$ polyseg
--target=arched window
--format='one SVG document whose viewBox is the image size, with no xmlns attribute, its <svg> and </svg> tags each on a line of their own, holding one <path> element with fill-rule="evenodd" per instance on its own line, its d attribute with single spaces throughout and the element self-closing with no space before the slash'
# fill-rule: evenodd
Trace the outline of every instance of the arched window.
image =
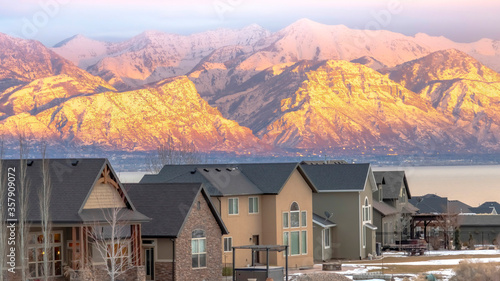
<svg viewBox="0 0 500 281">
<path fill-rule="evenodd" d="M 300 210 L 299 206 L 297 202 L 293 202 L 291 205 L 290 210 L 290 217 L 291 227 L 299 227 L 300 225 Z"/>
<path fill-rule="evenodd" d="M 197 229 L 193 231 L 192 232 L 192 238 L 191 242 L 192 250 L 192 267 L 195 268 L 199 268 L 206 267 L 206 240 L 205 231 L 203 230 Z"/>
<path fill-rule="evenodd" d="M 364 204 L 362 208 L 363 214 L 363 222 L 371 221 L 370 208 L 369 202 L 367 197 L 365 197 L 365 199 Z"/>
</svg>

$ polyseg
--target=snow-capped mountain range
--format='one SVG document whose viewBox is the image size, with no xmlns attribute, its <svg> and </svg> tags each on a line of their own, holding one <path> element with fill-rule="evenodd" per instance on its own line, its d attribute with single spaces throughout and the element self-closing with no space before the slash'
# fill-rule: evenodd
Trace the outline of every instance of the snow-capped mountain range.
<svg viewBox="0 0 500 281">
<path fill-rule="evenodd" d="M 115 43 L 98 41 L 79 35 L 67 39 L 48 49 L 38 42 L 14 38 L 0 34 L 0 133 L 13 136 L 22 128 L 34 136 L 42 135 L 51 141 L 101 145 L 110 149 L 151 150 L 164 138 L 170 137 L 180 142 L 189 141 L 201 150 L 245 151 L 346 149 L 387 151 L 460 149 L 464 151 L 491 150 L 500 151 L 500 107 L 500 41 L 485 39 L 472 43 L 457 43 L 442 37 L 434 37 L 423 34 L 409 36 L 387 31 L 368 31 L 351 29 L 345 26 L 330 26 L 304 19 L 273 33 L 255 24 L 238 30 L 222 29 L 185 36 L 154 31 L 148 31 L 123 42 Z"/>
</svg>

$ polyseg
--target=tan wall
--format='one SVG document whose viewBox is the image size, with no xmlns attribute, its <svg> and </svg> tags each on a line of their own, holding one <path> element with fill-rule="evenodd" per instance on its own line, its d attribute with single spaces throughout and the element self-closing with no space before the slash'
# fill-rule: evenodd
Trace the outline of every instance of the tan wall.
<svg viewBox="0 0 500 281">
<path fill-rule="evenodd" d="M 304 255 L 292 256 L 289 257 L 289 263 L 290 267 L 304 267 L 313 265 L 313 250 L 312 203 L 312 191 L 303 178 L 300 173 L 296 170 L 292 174 L 279 195 L 243 196 L 238 196 L 239 200 L 239 215 L 228 215 L 228 200 L 235 197 L 225 197 L 219 198 L 221 201 L 221 216 L 229 232 L 225 237 L 232 237 L 233 246 L 253 245 L 255 243 L 250 239 L 254 235 L 259 235 L 259 245 L 283 245 L 283 240 L 282 213 L 290 211 L 290 206 L 294 201 L 298 203 L 301 210 L 307 211 L 307 226 L 298 229 L 307 231 L 308 248 L 308 253 Z M 251 250 L 236 250 L 236 267 L 246 266 L 251 263 Z M 283 253 L 270 252 L 269 264 L 285 266 L 285 259 Z M 259 197 L 259 214 L 248 214 L 248 197 Z M 222 263 L 230 265 L 232 262 L 232 252 L 223 252 Z M 261 252 L 260 257 L 261 264 L 265 262 L 265 252 Z M 222 252 L 224 239 L 222 239 Z"/>
<path fill-rule="evenodd" d="M 268 214 L 268 211 L 265 209 L 262 196 L 251 196 L 220 197 L 221 205 L 221 217 L 229 232 L 229 234 L 224 236 L 221 241 L 222 245 L 221 249 L 222 253 L 222 264 L 232 264 L 232 252 L 224 252 L 224 237 L 232 237 L 232 246 L 239 246 L 252 245 L 255 243 L 251 238 L 255 235 L 259 235 L 259 245 L 264 243 L 262 231 L 262 213 Z M 247 250 L 237 250 L 236 257 L 236 267 L 245 266 L 251 263 L 251 251 Z M 259 212 L 256 214 L 249 214 L 249 197 L 255 197 L 259 198 Z M 239 202 L 239 213 L 236 215 L 229 215 L 229 198 L 238 198 Z"/>
<path fill-rule="evenodd" d="M 155 253 L 155 261 L 160 262 L 171 262 L 173 259 L 173 241 L 169 238 L 158 238 L 157 240 L 156 238 Z M 144 240 L 148 240 L 150 239 L 146 239 Z"/>
<path fill-rule="evenodd" d="M 313 230 L 312 215 L 313 211 L 312 200 L 312 191 L 299 172 L 295 170 L 285 185 L 280 194 L 276 196 L 276 211 L 277 223 L 273 225 L 271 224 L 265 225 L 264 228 L 269 232 L 269 236 L 274 235 L 275 241 L 269 241 L 270 244 L 276 244 L 283 245 L 283 232 L 288 231 L 304 230 L 307 231 L 307 254 L 302 254 L 294 256 L 289 256 L 288 264 L 290 268 L 299 267 L 306 267 L 314 265 L 313 256 Z M 307 211 L 307 223 L 306 227 L 283 229 L 283 212 L 290 212 L 290 207 L 293 202 L 297 202 L 300 208 L 300 211 Z M 270 257 L 270 261 L 280 266 L 285 266 L 285 258 L 283 254 L 274 252 Z M 275 229 L 272 231 L 269 229 Z"/>
</svg>

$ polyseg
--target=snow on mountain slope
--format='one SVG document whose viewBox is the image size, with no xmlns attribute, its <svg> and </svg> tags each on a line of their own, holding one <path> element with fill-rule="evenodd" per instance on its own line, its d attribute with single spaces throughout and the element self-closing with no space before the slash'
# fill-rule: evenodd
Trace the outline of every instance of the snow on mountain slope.
<svg viewBox="0 0 500 281">
<path fill-rule="evenodd" d="M 256 25 L 252 25 L 239 30 L 221 29 L 185 36 L 154 31 L 148 31 L 124 42 L 107 45 L 105 55 L 103 45 L 93 42 L 86 44 L 91 50 L 86 49 L 75 51 L 76 54 L 72 54 L 72 39 L 53 50 L 72 58 L 83 58 L 77 63 L 85 66 L 89 63 L 85 59 L 92 50 L 97 49 L 95 57 L 98 61 L 91 65 L 87 66 L 87 70 L 91 73 L 102 77 L 119 88 L 134 88 L 169 77 L 184 75 L 194 68 L 202 59 L 217 49 L 222 47 L 236 45 L 251 46 L 256 42 L 271 34 L 261 27 Z M 73 40 L 82 40 L 80 37 Z"/>
<path fill-rule="evenodd" d="M 248 128 L 239 126 L 235 121 L 225 119 L 218 110 L 212 107 L 198 95 L 193 83 L 185 77 L 179 77 L 162 81 L 150 88 L 126 92 L 107 92 L 86 96 L 75 97 L 60 104 L 33 115 L 25 112 L 20 113 L 0 121 L 0 132 L 5 136 L 16 136 L 18 128 L 22 128 L 28 136 L 43 136 L 48 141 L 55 143 L 73 143 L 85 145 L 99 145 L 105 148 L 131 150 L 155 150 L 163 140 L 171 137 L 175 142 L 192 143 L 199 151 L 225 151 L 238 152 L 255 151 L 259 141 Z"/>
<path fill-rule="evenodd" d="M 389 70 L 380 70 L 389 73 L 390 78 L 412 90 L 431 102 L 434 107 L 446 114 L 457 124 L 478 137 L 482 141 L 495 142 L 495 139 L 500 139 L 500 74 L 482 64 L 472 57 L 458 50 L 452 49 L 448 50 L 435 52 L 423 58 L 405 63 Z"/>
<path fill-rule="evenodd" d="M 276 109 L 278 118 L 257 134 L 265 141 L 276 146 L 287 148 L 319 149 L 380 147 L 410 150 L 427 146 L 436 149 L 455 147 L 465 148 L 476 144 L 476 138 L 459 128 L 454 127 L 448 118 L 433 108 L 429 102 L 377 72 L 365 66 L 344 61 L 334 61 L 330 60 L 318 69 L 307 73 L 307 79 L 291 97 L 281 100 L 281 107 Z"/>
</svg>

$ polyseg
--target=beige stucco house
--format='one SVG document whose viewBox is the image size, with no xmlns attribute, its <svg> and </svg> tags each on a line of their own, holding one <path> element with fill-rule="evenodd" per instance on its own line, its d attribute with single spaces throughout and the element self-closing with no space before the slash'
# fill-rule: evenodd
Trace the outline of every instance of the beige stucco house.
<svg viewBox="0 0 500 281">
<path fill-rule="evenodd" d="M 377 228 L 373 223 L 373 213 L 372 209 L 373 201 L 372 194 L 378 189 L 370 164 L 349 164 L 342 162 L 332 164 L 317 162 L 302 162 L 301 166 L 307 176 L 319 192 L 313 194 L 313 210 L 316 217 L 314 225 L 314 258 L 318 261 L 324 261 L 341 258 L 350 259 L 363 259 L 375 253 L 375 233 Z"/>
<path fill-rule="evenodd" d="M 202 182 L 211 196 L 211 201 L 217 210 L 230 234 L 223 235 L 221 249 L 223 266 L 228 267 L 232 266 L 232 246 L 259 245 L 289 245 L 289 267 L 308 267 L 313 265 L 313 194 L 316 190 L 297 163 L 275 163 L 271 164 L 239 164 L 217 165 L 165 165 L 158 175 L 146 175 L 140 183 L 168 182 L 175 183 Z M 235 266 L 240 267 L 252 264 L 252 256 L 250 251 L 242 252 L 236 256 Z M 268 260 L 271 265 L 285 266 L 285 255 L 281 252 L 271 252 Z M 266 262 L 265 255 L 254 255 L 253 263 L 257 264 Z"/>
</svg>

